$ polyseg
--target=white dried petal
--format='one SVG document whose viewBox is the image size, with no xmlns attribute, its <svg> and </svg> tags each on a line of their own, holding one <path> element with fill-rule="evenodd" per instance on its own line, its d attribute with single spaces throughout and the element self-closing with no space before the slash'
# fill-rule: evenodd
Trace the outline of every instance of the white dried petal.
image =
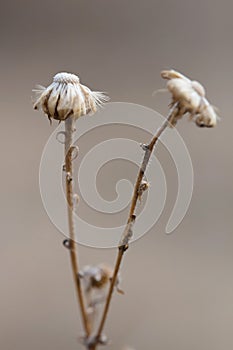
<svg viewBox="0 0 233 350">
<path fill-rule="evenodd" d="M 165 70 L 161 72 L 161 77 L 164 79 L 170 80 L 172 79 L 179 78 L 185 80 L 190 81 L 189 79 L 182 74 L 174 70 Z"/>
<path fill-rule="evenodd" d="M 56 83 L 52 90 L 48 98 L 47 106 L 48 110 L 48 114 L 50 117 L 55 116 L 55 111 L 58 99 L 60 99 L 60 92 L 59 85 L 60 84 Z"/>
<path fill-rule="evenodd" d="M 77 75 L 63 72 L 65 73 L 59 73 L 54 76 L 53 81 L 47 88 L 41 87 L 41 86 L 34 91 L 36 100 L 34 104 L 34 109 L 41 109 L 47 115 L 49 119 L 64 120 L 71 116 L 72 116 L 76 119 L 84 115 L 96 113 L 97 107 L 108 101 L 108 97 L 104 93 L 91 91 L 89 88 L 81 84 Z"/>
<path fill-rule="evenodd" d="M 205 93 L 206 95 L 204 87 L 197 81 L 191 81 L 192 87 L 200 96 L 205 97 Z"/>
</svg>

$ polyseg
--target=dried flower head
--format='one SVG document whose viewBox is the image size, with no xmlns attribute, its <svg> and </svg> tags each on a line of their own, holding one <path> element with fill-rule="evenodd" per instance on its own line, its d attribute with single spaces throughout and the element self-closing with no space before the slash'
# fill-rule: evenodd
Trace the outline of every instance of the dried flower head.
<svg viewBox="0 0 233 350">
<path fill-rule="evenodd" d="M 100 265 L 94 266 L 89 265 L 85 266 L 84 267 L 79 273 L 79 277 L 83 279 L 82 280 L 84 284 L 85 290 L 88 291 L 92 289 L 100 290 L 105 288 L 108 284 L 113 274 L 113 268 L 106 264 L 102 263 Z M 116 284 L 116 287 L 118 287 L 120 281 L 120 277 L 118 276 Z"/>
<path fill-rule="evenodd" d="M 112 273 L 112 270 L 108 265 L 102 264 L 95 266 L 90 266 L 88 265 L 84 267 L 82 271 L 80 271 L 79 275 L 82 279 L 84 283 L 86 291 L 92 288 L 96 289 L 100 289 L 104 288 L 109 281 L 111 277 Z"/>
<path fill-rule="evenodd" d="M 89 301 L 88 302 L 89 306 L 93 306 L 97 304 L 101 303 L 105 300 L 105 296 L 107 291 L 107 288 L 111 280 L 113 273 L 113 268 L 106 264 L 103 263 L 96 266 L 89 266 L 91 265 L 86 266 L 79 272 L 79 276 L 82 280 L 86 296 Z M 119 288 L 120 278 L 119 273 L 115 285 L 117 291 L 123 295 L 123 291 Z"/>
<path fill-rule="evenodd" d="M 209 103 L 205 96 L 206 95 L 204 87 L 200 83 L 196 81 L 192 81 L 180 73 L 174 70 L 166 70 L 161 72 L 162 78 L 167 79 L 167 89 L 171 92 L 172 96 L 172 106 L 177 105 L 175 112 L 174 117 L 171 123 L 174 125 L 176 124 L 178 119 L 182 118 L 185 113 L 189 114 L 190 118 L 194 120 L 197 126 L 202 127 L 211 127 L 215 126 L 218 118 L 213 106 Z"/>
<path fill-rule="evenodd" d="M 81 84 L 78 76 L 68 73 L 63 72 L 55 75 L 51 84 L 47 88 L 40 86 L 34 90 L 36 100 L 34 104 L 34 109 L 42 109 L 44 113 L 48 116 L 49 120 L 54 119 L 62 121 L 67 119 L 70 115 L 76 119 L 83 115 L 92 114 L 96 112 L 98 106 L 102 105 L 104 102 L 108 101 L 108 97 L 103 92 L 91 91 L 88 87 Z"/>
<path fill-rule="evenodd" d="M 113 269 L 109 266 L 105 264 L 100 264 L 96 266 L 85 266 L 79 273 L 79 278 L 81 278 L 82 284 L 84 288 L 87 310 L 89 317 L 94 317 L 98 311 L 98 306 L 104 302 L 105 302 L 109 285 L 113 274 Z M 120 279 L 118 274 L 117 281 L 116 279 L 115 287 L 118 292 L 123 293 L 119 288 Z"/>
</svg>

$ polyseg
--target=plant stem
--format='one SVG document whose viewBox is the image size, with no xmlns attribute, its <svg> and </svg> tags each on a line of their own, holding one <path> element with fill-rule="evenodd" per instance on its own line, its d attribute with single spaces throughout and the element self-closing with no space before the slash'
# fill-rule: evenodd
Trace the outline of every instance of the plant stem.
<svg viewBox="0 0 233 350">
<path fill-rule="evenodd" d="M 97 343 L 101 336 L 107 316 L 109 308 L 113 293 L 114 287 L 116 283 L 117 277 L 122 260 L 125 250 L 123 246 L 121 247 L 119 247 L 118 253 L 114 269 L 113 275 L 111 279 L 110 285 L 106 301 L 102 317 L 100 323 L 97 333 L 96 339 Z"/>
<path fill-rule="evenodd" d="M 65 121 L 65 159 L 66 181 L 66 194 L 68 214 L 69 238 L 69 248 L 71 264 L 74 282 L 75 283 L 77 298 L 79 303 L 81 314 L 82 321 L 85 332 L 87 337 L 89 336 L 91 331 L 91 327 L 87 316 L 82 289 L 79 276 L 78 258 L 77 255 L 75 239 L 74 213 L 74 205 L 73 172 L 73 168 L 72 155 L 73 147 L 72 149 L 73 141 L 73 134 L 75 130 L 75 121 L 73 117 L 68 117 Z"/>
<path fill-rule="evenodd" d="M 141 184 L 150 158 L 155 145 L 163 132 L 173 119 L 177 111 L 177 104 L 175 104 L 169 113 L 166 119 L 161 126 L 157 131 L 153 137 L 148 145 L 144 145 L 143 150 L 144 148 L 145 152 L 141 166 L 139 170 L 136 182 L 134 188 L 133 196 L 131 201 L 131 205 L 129 213 L 126 227 L 122 237 L 118 248 L 118 252 L 115 264 L 113 275 L 111 280 L 107 297 L 99 327 L 97 331 L 96 340 L 96 345 L 101 337 L 102 332 L 106 321 L 113 292 L 117 279 L 118 274 L 122 261 L 125 251 L 127 250 L 129 241 L 131 237 L 131 233 L 132 227 L 136 218 L 135 211 L 137 203 L 139 196 L 139 188 Z"/>
</svg>

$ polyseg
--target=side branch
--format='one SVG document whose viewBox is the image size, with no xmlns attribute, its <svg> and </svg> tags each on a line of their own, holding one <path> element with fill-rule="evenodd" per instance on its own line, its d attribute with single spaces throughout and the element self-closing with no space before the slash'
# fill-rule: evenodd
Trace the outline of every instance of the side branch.
<svg viewBox="0 0 233 350">
<path fill-rule="evenodd" d="M 134 188 L 133 196 L 131 201 L 131 205 L 126 226 L 119 244 L 117 257 L 112 278 L 110 284 L 108 293 L 102 316 L 96 337 L 96 343 L 97 345 L 100 338 L 104 327 L 108 312 L 113 292 L 117 279 L 118 274 L 122 261 L 125 252 L 128 248 L 129 241 L 132 236 L 133 232 L 132 230 L 136 217 L 135 213 L 137 202 L 139 198 L 139 190 L 149 161 L 155 145 L 161 135 L 169 124 L 171 123 L 177 112 L 177 104 L 175 104 L 171 110 L 168 116 L 164 122 L 158 130 L 148 145 L 143 145 L 142 147 L 145 152 L 141 166 L 139 170 L 136 182 Z"/>
</svg>

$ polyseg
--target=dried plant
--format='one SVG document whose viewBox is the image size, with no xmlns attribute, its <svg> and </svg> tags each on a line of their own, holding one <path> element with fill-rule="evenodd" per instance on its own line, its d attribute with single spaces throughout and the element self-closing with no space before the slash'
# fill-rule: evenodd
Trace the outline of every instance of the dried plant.
<svg viewBox="0 0 233 350">
<path fill-rule="evenodd" d="M 70 234 L 69 240 L 65 242 L 65 246 L 69 249 L 73 276 L 76 288 L 77 296 L 79 302 L 84 330 L 85 330 L 85 337 L 88 338 L 91 332 L 91 324 L 87 312 L 79 272 L 79 266 L 75 238 L 74 215 L 74 199 L 75 195 L 74 191 L 73 170 L 73 157 L 72 155 L 75 149 L 73 145 L 73 135 L 75 131 L 75 123 L 76 119 L 82 116 L 95 113 L 98 107 L 104 102 L 108 100 L 107 96 L 100 92 L 95 92 L 80 83 L 78 76 L 68 73 L 62 73 L 55 74 L 52 84 L 45 88 L 40 86 L 37 90 L 34 90 L 36 94 L 36 100 L 34 104 L 34 109 L 42 109 L 49 119 L 51 123 L 52 119 L 66 122 L 65 123 L 65 165 L 63 169 L 66 173 L 66 193 L 68 213 L 69 234 Z"/>
<path fill-rule="evenodd" d="M 213 107 L 207 100 L 204 87 L 198 81 L 193 81 L 176 71 L 172 70 L 161 71 L 161 77 L 167 80 L 167 88 L 172 95 L 172 99 L 168 116 L 148 144 L 141 145 L 144 155 L 136 180 L 126 225 L 118 246 L 118 252 L 114 269 L 105 264 L 94 266 L 85 266 L 81 271 L 79 267 L 75 239 L 74 214 L 73 161 L 72 154 L 75 148 L 73 144 L 73 134 L 75 130 L 75 120 L 81 116 L 96 112 L 97 107 L 109 99 L 103 93 L 95 92 L 80 84 L 79 79 L 76 75 L 67 73 L 60 73 L 55 76 L 52 84 L 46 88 L 40 87 L 36 90 L 37 99 L 34 105 L 35 110 L 41 108 L 50 120 L 54 119 L 65 122 L 65 160 L 66 182 L 66 192 L 68 212 L 69 231 L 70 235 L 69 240 L 65 240 L 64 244 L 70 251 L 71 264 L 85 333 L 82 342 L 86 349 L 94 350 L 100 345 L 104 345 L 108 342 L 103 332 L 109 309 L 114 289 L 123 294 L 119 286 L 119 273 L 123 257 L 129 246 L 137 216 L 136 212 L 138 201 L 140 201 L 145 191 L 149 190 L 149 185 L 144 177 L 152 153 L 161 135 L 168 126 L 173 127 L 186 114 L 200 127 L 212 127 L 216 125 L 218 117 Z M 93 326 L 98 305 L 105 303 L 98 327 L 94 330 Z"/>
</svg>

